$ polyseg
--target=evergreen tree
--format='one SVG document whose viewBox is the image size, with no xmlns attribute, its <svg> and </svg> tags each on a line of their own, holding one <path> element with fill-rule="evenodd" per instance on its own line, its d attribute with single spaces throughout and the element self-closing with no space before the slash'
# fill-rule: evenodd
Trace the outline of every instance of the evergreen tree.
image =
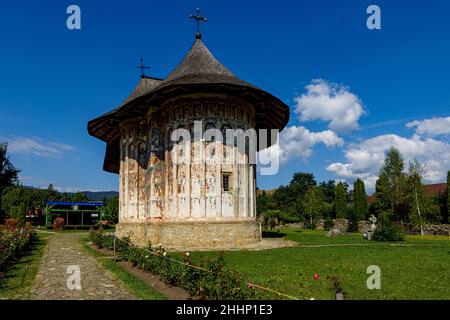
<svg viewBox="0 0 450 320">
<path fill-rule="evenodd" d="M 358 178 L 355 182 L 353 192 L 354 190 L 354 217 L 357 221 L 358 222 L 367 218 L 368 214 L 367 196 L 364 183 L 361 179 Z"/>
<path fill-rule="evenodd" d="M 347 214 L 347 191 L 345 186 L 344 183 L 340 182 L 336 185 L 334 204 L 335 210 L 335 214 L 336 218 L 346 218 Z"/>
<path fill-rule="evenodd" d="M 330 203 L 330 204 L 333 202 L 335 194 L 336 184 L 335 180 L 327 180 L 329 181 L 324 181 L 319 183 L 319 186 L 324 196 L 324 201 Z"/>
<path fill-rule="evenodd" d="M 407 216 L 408 208 L 405 197 L 406 196 L 405 187 L 406 176 L 403 172 L 404 166 L 404 161 L 398 149 L 391 147 L 387 152 L 384 163 L 380 171 L 380 176 L 383 176 L 386 180 L 382 182 L 387 184 L 387 194 L 390 204 L 390 212 L 399 220 L 403 220 Z"/>
<path fill-rule="evenodd" d="M 376 211 L 380 213 L 389 211 L 391 208 L 391 199 L 389 193 L 388 179 L 384 173 L 381 173 L 377 181 L 376 182 L 375 190 L 376 206 Z"/>
</svg>

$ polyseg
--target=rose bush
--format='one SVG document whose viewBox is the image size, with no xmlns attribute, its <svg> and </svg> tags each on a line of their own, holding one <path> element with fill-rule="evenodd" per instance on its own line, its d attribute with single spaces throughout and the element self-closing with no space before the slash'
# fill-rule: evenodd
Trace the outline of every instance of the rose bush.
<svg viewBox="0 0 450 320">
<path fill-rule="evenodd" d="M 7 263 L 18 256 L 32 245 L 36 238 L 36 233 L 29 223 L 24 226 L 20 227 L 11 223 L 4 226 L 0 225 L 0 270 L 2 270 L 6 267 Z"/>
<path fill-rule="evenodd" d="M 193 296 L 203 299 L 210 299 L 219 300 L 230 299 L 232 300 L 268 298 L 255 289 L 253 285 L 249 286 L 247 281 L 242 274 L 228 268 L 225 269 L 225 261 L 223 255 L 219 255 L 218 259 L 204 258 L 198 258 L 195 262 L 195 266 L 190 254 L 186 253 L 182 254 L 182 259 L 169 255 L 161 245 L 153 246 L 149 243 L 147 247 L 143 248 L 137 247 L 132 244 L 129 237 L 116 240 L 116 251 L 119 258 L 130 262 L 139 268 L 159 276 L 165 282 L 170 285 L 180 287 L 185 289 Z M 108 234 L 96 230 L 92 230 L 90 236 L 91 241 L 99 248 L 104 248 L 113 249 L 114 243 L 114 234 Z"/>
</svg>

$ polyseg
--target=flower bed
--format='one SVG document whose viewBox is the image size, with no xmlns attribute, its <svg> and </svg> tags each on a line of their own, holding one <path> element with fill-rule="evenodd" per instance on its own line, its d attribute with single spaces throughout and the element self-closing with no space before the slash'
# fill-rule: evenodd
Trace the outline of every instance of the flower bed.
<svg viewBox="0 0 450 320">
<path fill-rule="evenodd" d="M 119 258 L 130 262 L 135 266 L 159 276 L 165 282 L 170 285 L 180 287 L 186 289 L 190 295 L 204 299 L 224 300 L 225 299 L 256 299 L 263 298 L 262 294 L 256 290 L 254 285 L 245 280 L 244 276 L 233 270 L 225 269 L 225 262 L 222 255 L 215 259 L 209 259 L 199 258 L 196 265 L 193 264 L 192 259 L 189 253 L 185 253 L 181 259 L 171 256 L 160 246 L 152 247 L 150 243 L 146 248 L 137 247 L 131 244 L 129 237 L 116 240 L 116 251 Z M 107 248 L 112 250 L 114 245 L 114 235 L 92 230 L 90 236 L 91 241 L 99 248 Z"/>
<path fill-rule="evenodd" d="M 4 226 L 0 225 L 0 270 L 4 270 L 7 264 L 13 259 L 18 257 L 23 252 L 30 247 L 36 238 L 36 233 L 29 224 L 23 227 L 18 227 L 15 225 L 8 224 Z"/>
</svg>

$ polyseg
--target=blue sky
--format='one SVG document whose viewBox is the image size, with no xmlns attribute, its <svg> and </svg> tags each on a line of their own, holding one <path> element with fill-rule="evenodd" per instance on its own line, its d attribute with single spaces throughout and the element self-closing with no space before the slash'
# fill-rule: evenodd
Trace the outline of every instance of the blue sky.
<svg viewBox="0 0 450 320">
<path fill-rule="evenodd" d="M 442 182 L 450 165 L 449 129 L 450 125 L 450 27 L 449 22 L 450 2 L 446 1 L 382 1 L 294 1 L 290 0 L 228 1 L 57 1 L 42 0 L 36 1 L 2 3 L 0 14 L 0 140 L 9 141 L 11 160 L 20 170 L 23 184 L 44 187 L 51 183 L 63 190 L 118 190 L 118 176 L 102 171 L 105 144 L 87 134 L 87 121 L 112 109 L 124 100 L 138 82 L 140 72 L 133 68 L 142 56 L 151 68 L 149 75 L 163 78 L 180 62 L 193 42 L 195 26 L 187 17 L 198 6 L 209 21 L 202 26 L 203 42 L 221 62 L 241 78 L 276 95 L 291 107 L 291 120 L 282 141 L 293 148 L 286 149 L 280 171 L 276 176 L 258 176 L 258 187 L 271 188 L 288 183 L 293 173 L 298 171 L 313 172 L 318 180 L 341 179 L 351 182 L 357 177 L 364 178 L 370 190 L 376 178 L 383 152 L 390 146 L 398 146 L 408 160 L 416 157 L 427 165 L 427 182 Z M 70 31 L 66 27 L 66 9 L 71 3 L 81 7 L 81 30 Z M 366 28 L 367 6 L 375 3 L 381 8 L 382 30 L 370 30 Z M 358 110 L 362 113 L 345 122 L 345 117 Z"/>
</svg>

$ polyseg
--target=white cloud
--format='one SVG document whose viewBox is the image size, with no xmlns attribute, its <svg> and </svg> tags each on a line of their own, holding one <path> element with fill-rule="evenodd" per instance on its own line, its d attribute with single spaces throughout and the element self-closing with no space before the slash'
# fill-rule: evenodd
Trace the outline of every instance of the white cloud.
<svg viewBox="0 0 450 320">
<path fill-rule="evenodd" d="M 442 117 L 438 118 L 434 117 L 432 118 L 419 121 L 420 120 L 413 121 L 406 124 L 407 128 L 411 128 L 415 127 L 415 132 L 421 135 L 425 135 L 429 137 L 436 137 L 442 135 L 450 135 L 450 117 L 445 117 L 447 118 Z"/>
<path fill-rule="evenodd" d="M 420 161 L 425 164 L 426 169 L 424 175 L 425 182 L 430 183 L 440 182 L 444 181 L 448 170 L 450 169 L 450 144 L 447 142 L 425 137 L 415 134 L 410 138 L 406 138 L 393 134 L 386 134 L 365 140 L 359 143 L 350 145 L 345 152 L 346 163 L 339 162 L 333 163 L 325 168 L 329 171 L 335 173 L 338 177 L 352 180 L 359 178 L 365 180 L 367 189 L 373 189 L 380 169 L 384 161 L 385 153 L 390 147 L 394 147 L 398 149 L 402 155 L 405 161 L 405 170 L 408 166 L 408 163 L 416 158 Z"/>
<path fill-rule="evenodd" d="M 6 138 L 0 137 L 0 141 L 6 141 L 8 144 L 8 152 L 19 154 L 35 155 L 36 156 L 50 158 L 57 158 L 61 157 L 66 153 L 74 150 L 74 147 L 70 145 L 51 141 L 46 141 L 41 138 L 32 136 L 31 137 L 12 136 L 14 137 Z"/>
<path fill-rule="evenodd" d="M 295 98 L 296 106 L 295 112 L 300 115 L 300 121 L 320 120 L 328 122 L 328 127 L 335 131 L 348 131 L 360 128 L 358 122 L 360 118 L 365 112 L 361 101 L 355 94 L 349 91 L 347 87 L 326 81 L 322 79 L 311 80 L 311 83 L 305 87 L 307 92 L 299 97 Z"/>
<path fill-rule="evenodd" d="M 342 146 L 344 142 L 336 133 L 330 130 L 326 130 L 319 132 L 312 132 L 304 127 L 295 125 L 285 128 L 280 134 L 279 139 L 279 143 L 269 148 L 262 151 L 267 157 L 279 157 L 281 165 L 297 157 L 305 159 L 311 156 L 313 151 L 313 147 L 318 144 L 323 144 L 328 147 Z"/>
<path fill-rule="evenodd" d="M 104 190 L 88 188 L 76 187 L 66 186 L 66 187 L 55 185 L 54 184 L 54 188 L 59 192 L 62 193 L 66 192 L 68 193 L 87 192 L 108 192 L 111 190 Z"/>
</svg>

